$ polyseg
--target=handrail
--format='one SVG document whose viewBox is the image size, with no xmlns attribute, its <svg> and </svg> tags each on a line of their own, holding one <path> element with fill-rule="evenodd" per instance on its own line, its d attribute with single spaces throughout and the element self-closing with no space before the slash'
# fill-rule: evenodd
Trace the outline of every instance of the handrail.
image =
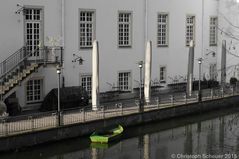
<svg viewBox="0 0 239 159">
<path fill-rule="evenodd" d="M 30 61 L 41 62 L 49 62 L 46 60 L 49 60 L 47 56 L 48 56 L 47 53 L 49 53 L 45 50 L 60 50 L 60 52 L 58 54 L 60 63 L 62 64 L 63 56 L 62 47 L 54 47 L 55 48 L 48 47 L 44 47 L 40 48 L 38 47 L 33 51 L 28 51 L 26 46 L 24 46 L 18 50 L 13 54 L 11 55 L 5 60 L 0 63 L 0 81 L 3 82 L 4 78 L 9 74 L 15 70 L 16 70 L 17 67 L 22 66 L 26 66 L 27 59 L 32 55 L 33 55 L 39 52 L 39 56 L 33 56 L 31 60 L 30 58 Z"/>
<path fill-rule="evenodd" d="M 23 46 L 23 47 L 7 58 L 7 59 L 0 63 L 0 79 L 4 78 L 6 75 L 12 71 L 17 67 L 26 59 L 32 54 L 36 53 L 36 51 L 40 50 L 37 48 L 34 52 L 28 51 L 26 50 L 26 46 Z"/>
</svg>

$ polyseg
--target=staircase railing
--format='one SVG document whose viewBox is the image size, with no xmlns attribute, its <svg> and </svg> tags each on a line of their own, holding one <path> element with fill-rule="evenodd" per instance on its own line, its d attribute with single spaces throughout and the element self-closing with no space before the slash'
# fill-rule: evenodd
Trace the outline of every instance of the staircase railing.
<svg viewBox="0 0 239 159">
<path fill-rule="evenodd" d="M 31 61 L 37 63 L 45 63 L 43 64 L 52 63 L 57 63 L 55 62 L 62 64 L 63 58 L 63 51 L 62 47 L 53 47 L 55 48 L 49 47 L 44 47 L 40 49 L 38 47 L 36 50 L 32 51 L 28 51 L 25 45 L 23 47 L 7 58 L 7 59 L 0 63 L 0 82 L 4 82 L 8 75 L 9 75 L 13 72 L 18 69 L 22 69 L 19 67 L 26 67 L 29 61 Z M 48 56 L 52 54 L 53 54 L 55 59 L 51 59 L 53 58 Z M 35 54 L 39 53 L 39 56 L 31 56 L 33 55 L 37 55 Z"/>
<path fill-rule="evenodd" d="M 13 70 L 18 66 L 19 66 L 19 64 L 23 62 L 25 58 L 29 56 L 26 50 L 26 47 L 25 46 L 23 47 L 7 58 L 7 59 L 0 63 L 0 79 L 4 78 L 7 74 Z"/>
</svg>

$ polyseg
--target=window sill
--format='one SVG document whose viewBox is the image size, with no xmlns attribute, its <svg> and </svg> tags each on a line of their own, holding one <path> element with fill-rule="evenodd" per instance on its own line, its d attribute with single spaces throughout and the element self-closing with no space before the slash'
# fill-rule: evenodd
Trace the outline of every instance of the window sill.
<svg viewBox="0 0 239 159">
<path fill-rule="evenodd" d="M 27 105 L 30 105 L 39 104 L 43 102 L 43 100 L 38 101 L 26 102 Z"/>
<path fill-rule="evenodd" d="M 168 48 L 170 46 L 168 45 L 159 45 L 156 47 L 161 48 Z"/>
<path fill-rule="evenodd" d="M 216 47 L 218 45 L 216 44 L 211 44 L 208 46 L 212 47 Z"/>
<path fill-rule="evenodd" d="M 80 50 L 89 50 L 93 48 L 93 46 L 88 46 L 90 47 L 80 47 Z"/>
<path fill-rule="evenodd" d="M 130 45 L 128 46 L 118 46 L 119 49 L 128 49 L 129 47 L 129 49 L 133 47 Z"/>
</svg>

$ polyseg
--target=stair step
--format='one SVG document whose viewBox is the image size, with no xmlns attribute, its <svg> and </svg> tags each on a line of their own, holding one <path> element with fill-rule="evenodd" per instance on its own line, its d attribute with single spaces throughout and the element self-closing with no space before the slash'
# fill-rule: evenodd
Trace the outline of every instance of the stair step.
<svg viewBox="0 0 239 159">
<path fill-rule="evenodd" d="M 22 81 L 27 75 L 31 73 L 31 71 L 36 70 L 34 69 L 38 68 L 39 65 L 36 63 L 32 63 L 24 69 L 18 72 L 14 73 L 15 74 L 10 77 L 9 75 L 9 78 L 6 83 L 5 81 L 3 86 L 0 85 L 0 95 L 3 95 L 8 91 L 15 85 Z"/>
</svg>

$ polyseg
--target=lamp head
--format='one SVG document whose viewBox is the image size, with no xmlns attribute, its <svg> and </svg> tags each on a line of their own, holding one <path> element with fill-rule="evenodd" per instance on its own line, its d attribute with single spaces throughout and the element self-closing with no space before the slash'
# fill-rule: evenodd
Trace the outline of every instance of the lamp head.
<svg viewBox="0 0 239 159">
<path fill-rule="evenodd" d="M 138 63 L 138 67 L 141 68 L 143 67 L 143 61 L 139 61 Z"/>
</svg>

